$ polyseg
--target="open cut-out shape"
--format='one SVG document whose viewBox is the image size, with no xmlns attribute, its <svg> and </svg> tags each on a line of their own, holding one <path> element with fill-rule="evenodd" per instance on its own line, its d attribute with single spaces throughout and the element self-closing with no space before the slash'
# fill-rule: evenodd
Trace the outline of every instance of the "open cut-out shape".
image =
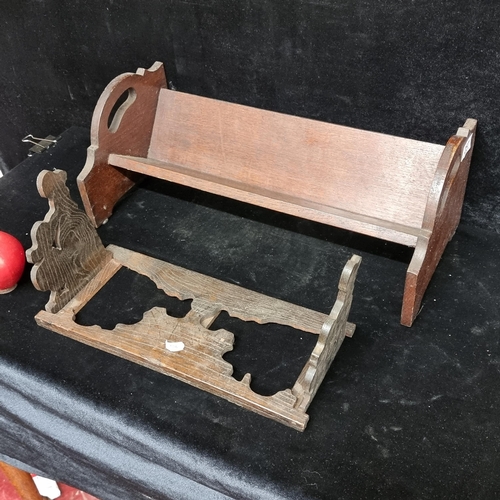
<svg viewBox="0 0 500 500">
<path fill-rule="evenodd" d="M 136 99 L 137 95 L 136 91 L 132 88 L 126 89 L 117 100 L 110 112 L 108 119 L 108 128 L 111 133 L 115 133 L 118 129 L 120 125 L 122 119 L 125 113 L 133 103 Z"/>
<path fill-rule="evenodd" d="M 177 318 L 185 317 L 189 311 L 191 300 L 182 301 L 175 297 L 166 294 L 156 286 L 154 282 L 147 277 L 134 272 L 123 266 L 85 306 L 76 316 L 75 321 L 79 324 L 85 326 L 97 325 L 104 329 L 111 330 L 119 323 L 126 324 L 131 324 L 139 322 L 146 311 L 155 307 L 165 308 L 168 315 Z"/>
<path fill-rule="evenodd" d="M 361 261 L 360 256 L 353 256 L 344 267 L 340 280 L 337 298 L 329 315 L 324 314 L 227 283 L 111 244 L 103 252 L 95 229 L 83 233 L 81 238 L 62 238 L 62 253 L 72 255 L 72 259 L 54 259 L 52 245 L 41 245 L 40 242 L 53 241 L 57 225 L 52 221 L 75 217 L 81 222 L 81 212 L 75 211 L 65 184 L 66 176 L 63 171 L 41 171 L 38 180 L 41 195 L 48 198 L 51 209 L 42 223 L 36 223 L 32 231 L 33 246 L 26 254 L 37 270 L 51 256 L 51 269 L 56 277 L 79 271 L 77 286 L 72 287 L 73 294 L 60 297 L 57 309 L 52 308 L 38 313 L 35 318 L 39 325 L 84 343 L 176 378 L 301 431 L 305 429 L 309 418 L 306 411 L 332 362 L 345 336 L 352 336 L 355 326 L 347 321 L 352 301 L 355 278 Z M 222 356 L 233 349 L 234 334 L 226 329 L 209 330 L 210 326 L 224 309 L 232 317 L 259 323 L 277 323 L 317 335 L 317 342 L 293 386 L 269 396 L 258 395 L 250 388 L 251 376 L 248 372 L 240 382 L 232 378 L 233 368 Z M 75 317 L 95 295 L 123 267 L 145 276 L 153 281 L 160 290 L 180 300 L 193 300 L 189 311 L 183 319 L 169 316 L 165 308 L 155 306 L 144 313 L 140 321 L 130 325 L 119 323 L 110 331 L 96 325 L 88 326 L 76 324 Z M 170 351 L 166 346 L 181 343 L 184 349 Z M 69 220 L 65 223 L 73 228 L 75 221 Z M 95 259 L 97 263 L 89 268 L 87 264 Z M 61 282 L 53 279 L 54 287 Z M 87 256 L 82 266 L 82 255 Z M 34 283 L 38 285 L 36 271 Z M 51 187 L 47 192 L 43 186 Z"/>
<path fill-rule="evenodd" d="M 257 393 L 266 396 L 272 395 L 293 385 L 311 354 L 317 341 L 316 335 L 284 325 L 275 323 L 260 324 L 255 322 L 245 321 L 231 316 L 223 310 L 210 327 L 214 331 L 221 328 L 232 332 L 235 337 L 233 349 L 224 355 L 224 359 L 233 365 L 233 377 L 240 382 L 248 372 L 252 374 L 251 389 Z"/>
</svg>

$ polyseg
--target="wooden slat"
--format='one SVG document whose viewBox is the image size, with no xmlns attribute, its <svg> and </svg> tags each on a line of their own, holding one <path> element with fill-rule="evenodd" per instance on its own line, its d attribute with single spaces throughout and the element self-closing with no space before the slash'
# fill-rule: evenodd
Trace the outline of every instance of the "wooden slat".
<svg viewBox="0 0 500 500">
<path fill-rule="evenodd" d="M 411 326 L 420 309 L 425 291 L 440 260 L 446 246 L 453 236 L 460 220 L 461 212 L 476 134 L 477 121 L 473 119 L 468 119 L 455 135 L 449 139 L 439 165 L 429 199 L 428 205 L 423 224 L 429 233 L 429 237 L 420 237 L 417 243 L 415 251 L 407 272 L 401 319 L 401 323 L 406 326 Z"/>
<path fill-rule="evenodd" d="M 428 195 L 443 146 L 340 126 L 163 89 L 160 93 L 148 158 L 181 166 L 246 186 L 246 190 L 252 192 L 257 188 L 330 207 L 414 228 L 421 228 Z"/>
<path fill-rule="evenodd" d="M 260 323 L 276 323 L 285 325 L 311 333 L 319 334 L 323 325 L 328 319 L 328 315 L 261 294 L 230 283 L 183 268 L 167 262 L 161 261 L 115 245 L 110 245 L 106 248 L 112 252 L 115 261 L 138 273 L 143 274 L 153 280 L 159 288 L 169 295 L 176 297 L 181 300 L 191 299 L 212 300 L 216 297 L 218 301 L 231 316 L 237 317 L 245 321 L 254 321 Z"/>
<path fill-rule="evenodd" d="M 141 173 L 222 196 L 311 220 L 409 246 L 415 246 L 418 237 L 427 234 L 424 230 L 382 220 L 372 217 L 354 213 L 334 207 L 321 205 L 313 201 L 295 198 L 282 193 L 270 192 L 254 186 L 249 187 L 235 181 L 216 177 L 206 173 L 157 160 L 111 154 L 108 160 L 111 165 L 123 168 L 129 171 Z"/>
<path fill-rule="evenodd" d="M 127 73 L 120 75 L 111 81 L 101 95 L 94 110 L 91 127 L 91 144 L 88 149 L 87 159 L 84 167 L 77 179 L 84 207 L 92 222 L 97 227 L 109 217 L 116 202 L 140 180 L 140 176 L 121 171 L 108 165 L 107 158 L 110 152 L 146 157 L 155 117 L 157 99 L 161 88 L 166 86 L 166 80 L 162 64 L 157 62 L 147 70 L 140 68 L 135 74 Z M 118 109 L 109 128 L 108 123 L 112 116 L 115 105 L 124 94 L 132 98 Z M 116 121 L 117 115 L 122 118 Z"/>
</svg>

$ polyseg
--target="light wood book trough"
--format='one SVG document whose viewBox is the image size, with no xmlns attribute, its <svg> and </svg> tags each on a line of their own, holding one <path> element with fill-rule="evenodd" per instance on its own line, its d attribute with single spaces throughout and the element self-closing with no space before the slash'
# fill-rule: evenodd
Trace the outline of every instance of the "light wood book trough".
<svg viewBox="0 0 500 500">
<path fill-rule="evenodd" d="M 105 248 L 90 220 L 70 198 L 64 170 L 41 171 L 36 183 L 40 195 L 48 199 L 50 208 L 43 221 L 36 222 L 31 231 L 33 245 L 27 252 L 27 260 L 34 264 L 31 273 L 32 282 L 37 289 L 51 292 L 49 303 L 34 317 L 39 325 L 79 341 L 178 379 L 301 431 L 306 427 L 309 417 L 306 412 L 345 337 L 354 334 L 355 325 L 347 321 L 353 298 L 354 285 L 361 258 L 355 255 L 347 262 L 340 277 L 337 297 L 330 314 L 325 314 L 251 291 L 114 245 Z M 316 343 L 293 386 L 266 397 L 251 390 L 251 374 L 247 372 L 240 382 L 232 377 L 233 367 L 222 355 L 233 349 L 234 334 L 226 329 L 209 329 L 222 310 L 244 321 L 282 324 L 317 336 Z M 189 312 L 182 318 L 172 317 L 165 308 L 155 307 L 145 312 L 141 321 L 134 324 L 118 324 L 111 330 L 96 325 L 84 326 L 75 321 L 76 316 L 122 267 L 146 276 L 168 295 L 184 300 L 192 300 Z"/>
<path fill-rule="evenodd" d="M 110 216 L 117 201 L 145 174 L 285 213 L 416 248 L 406 276 L 401 317 L 402 324 L 410 327 L 419 311 L 424 293 L 445 248 L 459 222 L 475 136 L 476 121 L 469 118 L 445 146 L 350 128 L 186 94 L 168 89 L 162 64 L 157 62 L 149 69 L 120 75 L 107 86 L 97 104 L 91 125 L 91 143 L 86 164 L 77 180 L 87 213 L 97 227 Z M 123 95 L 127 100 L 116 110 L 115 105 Z"/>
</svg>

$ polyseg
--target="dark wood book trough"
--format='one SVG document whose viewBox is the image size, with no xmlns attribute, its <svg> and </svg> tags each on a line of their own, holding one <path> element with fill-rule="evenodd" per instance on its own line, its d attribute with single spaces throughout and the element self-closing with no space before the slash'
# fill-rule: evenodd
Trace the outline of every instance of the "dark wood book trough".
<svg viewBox="0 0 500 500">
<path fill-rule="evenodd" d="M 448 141 L 445 146 L 350 128 L 191 95 L 167 89 L 163 65 L 157 62 L 149 69 L 120 75 L 109 84 L 98 101 L 92 121 L 90 146 L 86 165 L 77 179 L 87 213 L 97 227 L 111 215 L 114 205 L 144 174 L 356 232 L 413 247 L 415 251 L 407 272 L 400 323 L 410 327 L 418 313 L 422 298 L 447 243 L 453 235 L 459 221 L 475 136 L 476 120 L 468 119 Z M 124 93 L 127 97 L 108 125 L 113 106 Z"/>
</svg>

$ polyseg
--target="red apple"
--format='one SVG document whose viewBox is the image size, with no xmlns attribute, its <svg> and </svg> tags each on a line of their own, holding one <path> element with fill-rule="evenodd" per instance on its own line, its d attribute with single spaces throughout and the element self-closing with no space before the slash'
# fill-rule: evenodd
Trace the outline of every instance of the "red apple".
<svg viewBox="0 0 500 500">
<path fill-rule="evenodd" d="M 25 266 L 25 253 L 22 244 L 14 237 L 7 233 L 0 231 L 0 293 L 7 293 L 13 290 L 21 277 Z"/>
</svg>

